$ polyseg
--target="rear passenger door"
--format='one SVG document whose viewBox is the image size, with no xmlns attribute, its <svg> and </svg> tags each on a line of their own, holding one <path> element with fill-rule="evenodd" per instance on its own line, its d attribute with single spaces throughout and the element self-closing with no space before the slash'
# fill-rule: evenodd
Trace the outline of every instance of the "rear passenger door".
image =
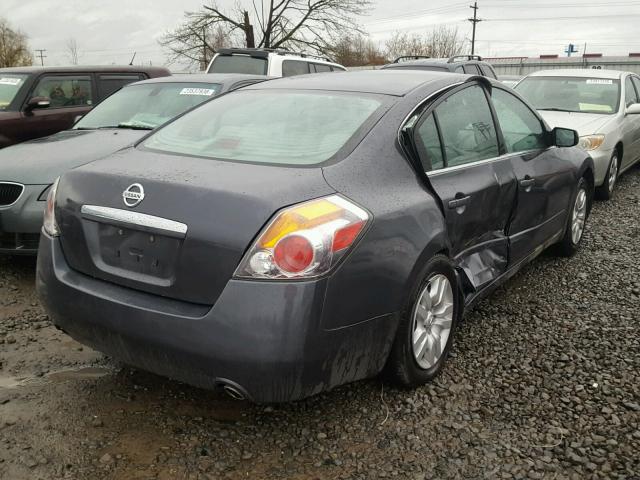
<svg viewBox="0 0 640 480">
<path fill-rule="evenodd" d="M 508 230 L 510 245 L 510 260 L 513 265 L 519 263 L 531 254 L 543 248 L 548 242 L 564 232 L 567 210 L 575 181 L 571 162 L 563 160 L 556 147 L 550 145 L 550 139 L 542 120 L 519 98 L 506 88 L 494 86 L 491 95 L 493 104 L 506 150 L 506 157 L 511 164 L 517 180 L 518 196 L 516 208 Z"/>
<path fill-rule="evenodd" d="M 500 145 L 486 90 L 481 84 L 471 83 L 458 88 L 426 111 L 413 128 L 414 144 L 430 185 L 440 201 L 446 221 L 452 256 L 458 268 L 463 269 L 474 290 L 479 290 L 501 275 L 508 268 L 508 241 L 506 229 L 513 210 L 516 197 L 516 184 L 510 160 L 500 158 Z"/>
</svg>

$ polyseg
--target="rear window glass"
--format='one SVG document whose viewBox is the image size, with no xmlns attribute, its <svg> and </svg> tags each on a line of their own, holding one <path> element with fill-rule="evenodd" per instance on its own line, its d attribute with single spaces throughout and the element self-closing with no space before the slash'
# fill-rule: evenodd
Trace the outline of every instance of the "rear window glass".
<svg viewBox="0 0 640 480">
<path fill-rule="evenodd" d="M 351 139 L 364 128 L 366 123 L 383 105 L 384 97 L 364 94 L 345 94 L 334 92 L 309 92 L 260 90 L 252 91 L 245 90 L 228 94 L 193 111 L 161 129 L 143 143 L 143 147 L 159 151 L 198 156 L 208 158 L 247 162 L 295 165 L 314 165 L 330 159 Z"/>
<path fill-rule="evenodd" d="M 218 55 L 215 58 L 211 66 L 208 71 L 208 73 L 235 73 L 242 74 L 267 75 L 267 58 L 261 58 L 251 57 L 247 55 Z"/>
<path fill-rule="evenodd" d="M 12 102 L 28 76 L 25 74 L 6 74 L 0 73 L 0 110 L 5 110 Z"/>
<path fill-rule="evenodd" d="M 110 128 L 109 127 L 152 129 L 157 127 L 187 110 L 215 96 L 220 89 L 220 84 L 190 83 L 185 82 L 177 83 L 167 83 L 161 82 L 128 86 L 115 93 L 98 105 L 79 121 L 74 128 L 81 129 Z"/>
</svg>

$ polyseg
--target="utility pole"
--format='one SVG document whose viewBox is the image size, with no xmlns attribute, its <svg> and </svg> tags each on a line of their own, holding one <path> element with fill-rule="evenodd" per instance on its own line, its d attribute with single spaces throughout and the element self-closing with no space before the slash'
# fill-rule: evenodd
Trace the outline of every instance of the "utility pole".
<svg viewBox="0 0 640 480">
<path fill-rule="evenodd" d="M 477 18 L 477 11 L 479 7 L 477 5 L 477 1 L 474 1 L 474 5 L 470 6 L 474 11 L 473 18 L 469 18 L 468 21 L 469 21 L 473 24 L 472 37 L 471 51 L 471 55 L 475 55 L 475 46 L 476 28 L 476 24 L 482 21 L 482 20 Z"/>
<path fill-rule="evenodd" d="M 48 57 L 43 54 L 48 50 L 44 49 L 35 49 L 36 52 L 38 52 L 38 55 L 36 55 L 40 58 L 41 62 L 41 66 L 44 66 L 44 58 L 46 58 Z"/>
</svg>

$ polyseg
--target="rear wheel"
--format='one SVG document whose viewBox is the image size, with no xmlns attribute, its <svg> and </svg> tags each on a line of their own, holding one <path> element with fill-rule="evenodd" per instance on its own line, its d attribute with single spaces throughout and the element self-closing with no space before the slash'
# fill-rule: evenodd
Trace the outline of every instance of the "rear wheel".
<svg viewBox="0 0 640 480">
<path fill-rule="evenodd" d="M 615 186 L 618 178 L 619 168 L 619 159 L 617 150 L 615 150 L 611 158 L 609 166 L 604 183 L 596 189 L 596 195 L 598 199 L 603 200 L 608 200 L 612 197 Z"/>
<path fill-rule="evenodd" d="M 559 245 L 560 249 L 560 253 L 564 256 L 570 256 L 576 252 L 582 239 L 586 222 L 589 212 L 589 187 L 585 178 L 581 178 L 577 187 L 564 236 Z"/>
<path fill-rule="evenodd" d="M 394 382 L 404 386 L 415 387 L 423 384 L 434 378 L 442 369 L 450 350 L 459 314 L 458 292 L 454 270 L 449 260 L 445 256 L 439 255 L 428 261 L 420 282 L 404 311 L 386 367 L 387 376 Z"/>
</svg>

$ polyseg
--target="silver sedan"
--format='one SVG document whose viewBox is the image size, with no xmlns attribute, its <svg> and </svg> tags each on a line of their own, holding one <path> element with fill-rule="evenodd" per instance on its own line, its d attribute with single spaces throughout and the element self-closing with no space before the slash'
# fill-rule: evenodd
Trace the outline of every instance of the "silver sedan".
<svg viewBox="0 0 640 480">
<path fill-rule="evenodd" d="M 610 70 L 582 69 L 560 69 L 535 72 L 524 79 L 514 88 L 535 107 L 550 125 L 577 130 L 580 136 L 580 146 L 594 158 L 596 191 L 598 197 L 605 200 L 611 197 L 618 176 L 640 160 L 640 77 L 634 73 Z"/>
</svg>

